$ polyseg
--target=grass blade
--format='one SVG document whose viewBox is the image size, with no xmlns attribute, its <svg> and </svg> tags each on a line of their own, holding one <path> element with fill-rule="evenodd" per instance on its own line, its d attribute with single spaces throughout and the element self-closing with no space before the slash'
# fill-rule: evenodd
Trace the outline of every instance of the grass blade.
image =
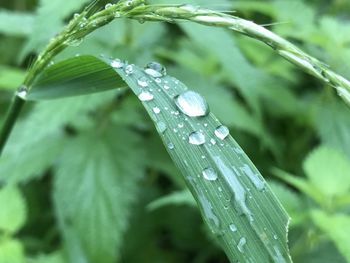
<svg viewBox="0 0 350 263">
<path fill-rule="evenodd" d="M 41 74 L 25 97 L 26 100 L 44 100 L 90 94 L 118 88 L 125 87 L 125 84 L 121 78 L 116 77 L 115 73 L 110 66 L 92 56 L 80 56 L 68 59 L 49 67 Z"/>
<path fill-rule="evenodd" d="M 175 78 L 168 76 L 160 76 L 162 71 L 159 65 L 153 64 L 148 70 L 149 74 L 134 65 L 127 65 L 115 69 L 139 98 L 153 121 L 171 157 L 183 174 L 187 184 L 198 203 L 205 221 L 224 249 L 231 262 L 238 260 L 242 262 L 291 262 L 287 245 L 287 229 L 289 217 L 258 171 L 240 147 L 231 136 L 227 136 L 227 131 L 212 113 L 206 114 L 205 103 L 200 96 L 193 93 L 184 93 L 188 88 Z M 189 117 L 196 114 L 206 116 L 196 117 Z M 158 68 L 158 72 L 154 72 L 154 68 Z M 190 99 L 185 98 L 188 94 Z"/>
</svg>

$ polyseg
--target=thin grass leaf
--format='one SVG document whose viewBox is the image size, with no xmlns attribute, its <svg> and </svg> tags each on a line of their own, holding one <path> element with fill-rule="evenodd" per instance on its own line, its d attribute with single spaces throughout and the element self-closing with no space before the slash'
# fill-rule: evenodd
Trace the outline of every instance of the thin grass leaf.
<svg viewBox="0 0 350 263">
<path fill-rule="evenodd" d="M 92 56 L 80 56 L 65 60 L 47 68 L 39 77 L 32 88 L 27 94 L 25 98 L 28 100 L 41 100 L 54 99 L 73 96 L 90 94 L 118 88 L 125 87 L 125 84 L 121 78 L 116 77 L 115 73 L 110 66 Z"/>
<path fill-rule="evenodd" d="M 127 65 L 115 69 L 139 98 L 153 121 L 171 157 L 181 171 L 188 186 L 198 203 L 204 218 L 212 233 L 216 236 L 232 263 L 238 260 L 242 262 L 291 262 L 287 245 L 287 229 L 289 217 L 258 171 L 240 147 L 228 133 L 227 128 L 211 113 L 203 98 L 198 93 L 187 92 L 187 87 L 175 78 L 165 75 L 160 65 L 152 64 L 145 71 L 134 65 Z"/>
<path fill-rule="evenodd" d="M 111 77 L 110 71 L 112 67 L 124 80 L 142 102 L 153 121 L 171 157 L 182 173 L 189 188 L 198 203 L 204 218 L 212 233 L 216 236 L 232 263 L 238 260 L 242 262 L 291 262 L 287 244 L 287 229 L 289 217 L 258 171 L 240 147 L 228 133 L 229 132 L 209 110 L 208 106 L 202 96 L 197 93 L 187 92 L 187 87 L 175 78 L 167 76 L 159 64 L 153 64 L 145 71 L 134 65 L 127 65 L 118 60 L 104 59 L 105 65 L 109 70 L 105 80 Z M 73 65 L 69 60 L 60 63 L 44 72 L 47 80 L 47 85 L 40 88 L 34 86 L 31 92 L 38 90 L 42 98 L 51 98 L 51 93 L 56 89 L 60 90 L 60 96 L 73 94 L 66 86 L 73 88 L 74 78 L 65 77 L 72 69 L 67 70 L 64 65 Z M 90 72 L 89 67 L 82 67 L 80 74 L 80 87 L 75 95 L 83 92 L 82 86 L 88 87 L 89 81 L 82 77 L 85 71 Z M 97 58 L 89 56 L 78 58 L 82 61 L 87 60 L 94 64 L 104 63 Z M 49 73 L 57 76 L 50 79 Z M 119 77 L 116 73 L 114 77 L 119 81 Z M 64 81 L 59 80 L 62 75 Z M 99 81 L 95 81 L 96 87 Z"/>
</svg>

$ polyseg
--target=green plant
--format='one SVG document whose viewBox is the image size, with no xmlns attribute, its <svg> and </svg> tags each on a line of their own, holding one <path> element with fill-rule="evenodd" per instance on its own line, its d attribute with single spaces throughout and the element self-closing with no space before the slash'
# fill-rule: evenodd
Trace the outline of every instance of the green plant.
<svg viewBox="0 0 350 263">
<path fill-rule="evenodd" d="M 144 5 L 143 1 L 123 1 L 113 5 L 108 4 L 104 10 L 94 14 L 94 5 L 87 8 L 70 23 L 65 30 L 50 42 L 30 69 L 12 104 L 12 108 L 5 122 L 0 144 L 2 148 L 25 100 L 41 100 L 94 93 L 125 86 L 125 81 L 144 103 L 174 161 L 188 179 L 187 183 L 199 204 L 205 219 L 232 262 L 237 259 L 248 262 L 252 258 L 285 262 L 289 261 L 286 238 L 287 215 L 247 157 L 233 140 L 226 138 L 227 130 L 213 116 L 208 114 L 204 100 L 196 93 L 184 94 L 186 87 L 170 77 L 164 76 L 160 65 L 154 64 L 148 67 L 154 74 L 152 78 L 135 66 L 116 60 L 86 56 L 80 56 L 49 65 L 54 56 L 67 47 L 78 45 L 87 34 L 118 17 L 134 18 L 140 21 L 155 20 L 174 22 L 178 19 L 187 20 L 214 26 L 227 27 L 262 41 L 276 49 L 278 53 L 313 75 L 335 87 L 345 101 L 349 100 L 349 84 L 347 80 L 329 70 L 327 66 L 262 27 L 245 20 L 218 12 L 187 5 L 172 6 L 158 5 Z M 28 158 L 24 164 L 27 175 L 23 175 L 23 167 L 16 170 L 11 162 L 2 162 L 3 176 L 10 175 L 8 181 L 25 181 L 36 173 L 40 175 L 55 159 L 65 145 L 55 181 L 55 200 L 60 227 L 63 231 L 71 260 L 78 257 L 111 262 L 116 256 L 113 247 L 120 246 L 118 237 L 125 228 L 126 222 L 121 220 L 116 230 L 112 231 L 108 228 L 119 215 L 119 208 L 126 219 L 128 213 L 126 208 L 134 201 L 129 197 L 111 209 L 106 205 L 119 198 L 113 193 L 123 192 L 118 187 L 134 192 L 135 182 L 139 181 L 138 172 L 144 164 L 127 153 L 127 148 L 141 143 L 130 129 L 117 126 L 106 131 L 116 103 L 114 99 L 107 105 L 101 106 L 102 96 L 95 96 L 86 101 L 68 101 L 65 113 L 45 124 L 50 129 L 38 132 L 29 149 L 39 141 L 53 144 L 43 159 L 40 151 L 19 149 Z M 58 127 L 84 112 L 88 112 L 97 106 L 101 109 L 93 114 L 94 124 L 85 121 L 66 127 L 66 132 L 74 137 L 77 131 L 88 131 L 76 139 L 70 140 L 57 131 Z M 135 168 L 133 179 L 98 178 L 100 174 L 112 174 L 116 171 L 124 173 L 126 165 Z M 195 111 L 202 107 L 201 118 L 190 118 L 186 112 L 176 95 L 184 96 L 183 103 L 196 104 Z M 255 111 L 259 112 L 254 91 L 241 89 L 242 94 Z M 94 182 L 98 185 L 89 202 L 96 210 L 89 210 L 89 206 L 78 209 L 83 198 L 90 195 L 91 186 Z M 106 147 L 113 136 L 112 130 L 121 138 L 131 137 L 119 147 Z M 29 121 L 20 128 L 19 138 L 31 138 L 24 132 L 32 130 L 37 124 Z M 259 134 L 264 130 L 252 124 L 239 123 L 253 134 Z M 80 177 L 75 175 L 71 188 L 67 188 L 70 173 L 79 174 L 82 169 L 90 176 Z M 63 105 L 49 102 L 46 120 L 52 118 L 51 113 Z M 120 159 L 115 165 L 109 156 L 118 153 L 130 160 L 130 165 Z M 105 251 L 94 250 L 94 239 L 103 239 Z M 123 100 L 127 93 L 123 88 L 117 92 L 117 103 Z M 264 143 L 276 153 L 270 138 L 266 137 Z M 204 177 L 215 176 L 206 181 L 193 177 L 202 172 Z M 142 86 L 147 84 L 147 89 L 153 89 L 154 93 L 142 92 Z M 15 148 L 6 156 L 15 156 L 20 152 Z M 100 215 L 97 226 L 93 215 L 97 210 Z M 79 181 L 85 182 L 78 192 L 73 186 L 79 185 Z M 160 92 L 166 86 L 177 92 Z M 215 136 L 215 131 L 220 125 L 222 135 Z M 178 138 L 178 130 L 183 128 L 186 132 Z M 249 119 L 239 106 L 237 112 Z M 97 132 L 89 132 L 92 125 L 97 127 Z M 89 233 L 88 229 L 98 229 L 98 233 Z M 231 194 L 235 196 L 235 203 L 231 204 Z M 142 156 L 142 152 L 134 152 L 134 156 Z M 40 116 L 40 108 L 33 112 Z M 242 170 L 231 170 L 231 165 Z M 157 113 L 170 112 L 169 116 Z M 220 146 L 230 149 L 220 151 Z M 73 157 L 82 152 L 81 158 Z M 233 174 L 243 175 L 237 179 Z M 236 226 L 240 235 L 236 237 Z M 41 162 L 30 161 L 40 158 Z M 91 140 L 97 143 L 91 147 Z M 221 203 L 226 198 L 227 205 Z M 178 108 L 173 105 L 177 100 Z M 207 144 L 202 145 L 205 137 Z M 221 146 L 221 137 L 225 140 Z M 117 77 L 116 72 L 122 77 Z"/>
</svg>

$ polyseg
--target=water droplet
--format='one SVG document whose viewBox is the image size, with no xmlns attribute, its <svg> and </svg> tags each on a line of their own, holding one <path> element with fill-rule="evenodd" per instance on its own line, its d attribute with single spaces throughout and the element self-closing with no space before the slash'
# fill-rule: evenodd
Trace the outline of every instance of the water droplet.
<svg viewBox="0 0 350 263">
<path fill-rule="evenodd" d="M 105 5 L 105 9 L 107 9 L 113 6 L 113 4 L 112 3 L 108 3 Z"/>
<path fill-rule="evenodd" d="M 83 38 L 79 38 L 75 39 L 69 39 L 65 41 L 65 44 L 72 47 L 77 47 L 83 42 Z"/>
<path fill-rule="evenodd" d="M 20 97 L 21 99 L 25 100 L 28 92 L 28 90 L 26 86 L 23 85 L 21 86 L 17 89 L 16 96 Z"/>
<path fill-rule="evenodd" d="M 159 114 L 161 112 L 160 108 L 156 107 L 152 107 L 154 108 L 152 109 L 155 114 Z"/>
<path fill-rule="evenodd" d="M 155 81 L 155 82 L 159 84 L 163 81 L 159 78 L 156 78 Z"/>
<path fill-rule="evenodd" d="M 217 144 L 216 143 L 215 139 L 211 138 L 213 139 L 210 139 L 210 143 L 213 145 Z"/>
<path fill-rule="evenodd" d="M 185 92 L 175 97 L 175 102 L 180 111 L 190 117 L 195 117 L 206 116 L 209 112 L 209 107 L 207 103 L 203 97 L 199 94 L 193 91 L 185 91 Z"/>
<path fill-rule="evenodd" d="M 242 253 L 244 253 L 244 248 L 243 248 L 246 243 L 247 242 L 245 237 L 242 237 L 239 241 L 238 245 L 237 246 L 238 250 Z"/>
<path fill-rule="evenodd" d="M 278 238 L 279 237 L 275 234 L 274 233 L 273 237 L 276 241 Z"/>
<path fill-rule="evenodd" d="M 205 141 L 205 136 L 202 132 L 198 131 L 194 132 L 192 132 L 189 136 L 189 143 L 195 145 L 200 145 L 204 144 L 206 140 Z"/>
<path fill-rule="evenodd" d="M 125 63 L 121 60 L 120 59 L 116 59 L 114 60 L 109 64 L 112 66 L 112 67 L 118 69 L 124 67 Z"/>
<path fill-rule="evenodd" d="M 137 81 L 138 85 L 144 88 L 148 86 L 148 80 L 147 78 L 143 76 L 144 77 L 140 77 Z"/>
<path fill-rule="evenodd" d="M 235 224 L 230 224 L 229 227 L 232 232 L 236 232 L 237 230 L 237 228 Z"/>
<path fill-rule="evenodd" d="M 166 70 L 164 66 L 159 63 L 155 62 L 148 63 L 145 69 L 145 73 L 155 78 L 159 78 L 165 76 L 166 74 Z"/>
<path fill-rule="evenodd" d="M 134 65 L 131 64 L 127 66 L 126 65 L 125 72 L 128 76 L 129 75 L 133 73 L 134 71 Z"/>
<path fill-rule="evenodd" d="M 215 132 L 214 132 L 216 136 L 217 137 L 222 140 L 224 140 L 229 134 L 229 130 L 226 126 L 222 125 L 220 125 L 220 126 L 216 128 Z"/>
<path fill-rule="evenodd" d="M 167 90 L 171 89 L 170 88 L 168 85 L 164 85 L 164 89 Z"/>
<path fill-rule="evenodd" d="M 167 127 L 165 123 L 163 122 L 157 122 L 156 127 L 159 133 L 164 133 L 167 129 Z"/>
<path fill-rule="evenodd" d="M 80 14 L 78 13 L 76 13 L 73 15 L 74 19 L 75 19 L 79 18 Z"/>
<path fill-rule="evenodd" d="M 141 92 L 138 96 L 138 98 L 142 101 L 149 101 L 153 100 L 154 97 L 153 94 L 147 91 L 145 91 Z"/>
<path fill-rule="evenodd" d="M 178 126 L 179 128 L 183 128 L 184 126 L 184 124 L 183 123 L 179 123 Z"/>
<path fill-rule="evenodd" d="M 338 86 L 336 88 L 338 95 L 342 98 L 350 105 L 350 92 L 346 89 L 342 87 Z"/>
<path fill-rule="evenodd" d="M 175 147 L 173 143 L 168 143 L 168 148 L 171 150 L 173 150 Z"/>
<path fill-rule="evenodd" d="M 218 176 L 215 170 L 214 169 L 209 167 L 209 168 L 204 169 L 202 172 L 203 178 L 209 181 L 213 181 L 217 180 Z"/>
</svg>

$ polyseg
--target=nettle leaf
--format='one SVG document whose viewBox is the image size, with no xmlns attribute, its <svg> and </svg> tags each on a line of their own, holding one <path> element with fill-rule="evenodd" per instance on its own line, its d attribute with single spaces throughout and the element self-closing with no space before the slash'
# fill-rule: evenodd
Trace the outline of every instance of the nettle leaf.
<svg viewBox="0 0 350 263">
<path fill-rule="evenodd" d="M 145 71 L 134 65 L 118 65 L 115 69 L 139 98 L 153 121 L 171 157 L 183 174 L 186 182 L 197 202 L 204 218 L 212 233 L 216 235 L 226 253 L 232 262 L 238 261 L 258 261 L 290 262 L 287 244 L 286 234 L 289 217 L 253 164 L 230 135 L 228 129 L 220 123 L 216 117 L 209 112 L 209 108 L 202 96 L 192 91 L 187 91 L 187 87 L 175 78 L 165 75 L 165 69 L 157 63 L 150 63 Z M 108 61 L 112 66 L 116 61 Z"/>
<path fill-rule="evenodd" d="M 137 197 L 137 183 L 143 174 L 143 163 L 144 157 L 139 146 L 141 142 L 133 132 L 123 127 L 116 127 L 104 132 L 88 132 L 72 139 L 65 149 L 57 167 L 54 185 L 55 189 L 54 195 L 59 219 L 66 242 L 66 246 L 72 262 L 77 262 L 79 257 L 85 258 L 90 262 L 115 262 L 118 255 L 118 250 L 122 243 L 122 236 L 128 225 L 128 219 L 131 209 L 131 204 Z"/>
<path fill-rule="evenodd" d="M 350 261 L 350 249 L 349 251 L 350 243 L 350 235 L 349 237 L 350 229 L 350 215 L 341 214 L 329 215 L 324 212 L 320 210 L 316 210 L 312 211 L 311 215 L 314 222 L 322 231 L 328 235 L 330 239 L 334 242 L 338 249 L 347 260 Z"/>
<path fill-rule="evenodd" d="M 307 158 L 304 163 L 304 169 L 311 183 L 324 194 L 330 197 L 342 195 L 347 193 L 350 189 L 350 161 L 340 152 L 331 148 L 325 146 L 321 146 L 312 152 Z"/>
<path fill-rule="evenodd" d="M 81 121 L 83 125 L 87 120 L 87 114 L 105 102 L 113 99 L 115 92 L 106 92 L 95 95 L 91 95 L 38 103 L 25 119 L 17 124 L 12 135 L 9 140 L 3 155 L 0 159 L 0 181 L 3 182 L 22 183 L 43 176 L 45 171 L 53 164 L 65 146 L 66 140 L 64 136 L 64 129 L 67 124 L 73 127 L 77 127 Z"/>
<path fill-rule="evenodd" d="M 170 194 L 157 199 L 151 202 L 147 207 L 150 210 L 154 210 L 170 205 L 187 205 L 192 206 L 196 205 L 196 203 L 192 196 L 190 192 L 186 189 L 186 190 L 177 191 Z"/>
<path fill-rule="evenodd" d="M 24 224 L 26 220 L 26 205 L 23 197 L 19 189 L 15 186 L 6 186 L 0 189 L 0 232 L 4 232 L 13 233 L 17 232 Z"/>
<path fill-rule="evenodd" d="M 126 86 L 122 79 L 117 77 L 112 69 L 106 64 L 92 56 L 79 56 L 77 57 L 71 58 L 58 63 L 49 67 L 42 73 L 28 93 L 25 99 L 30 100 L 56 99 L 58 98 L 89 94 L 124 87 Z"/>
</svg>

